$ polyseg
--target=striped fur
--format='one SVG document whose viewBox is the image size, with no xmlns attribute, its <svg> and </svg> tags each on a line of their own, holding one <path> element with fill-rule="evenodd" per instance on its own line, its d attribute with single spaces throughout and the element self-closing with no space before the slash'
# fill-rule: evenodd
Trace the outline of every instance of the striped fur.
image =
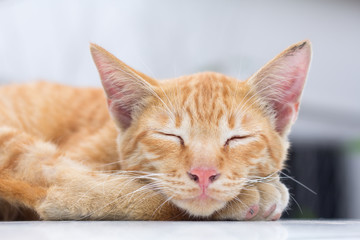
<svg viewBox="0 0 360 240">
<path fill-rule="evenodd" d="M 91 45 L 92 54 L 105 90 L 90 88 L 76 88 L 44 82 L 29 84 L 5 86 L 0 88 L 0 217 L 8 220 L 20 218 L 39 219 L 151 219 L 156 220 L 179 219 L 205 219 L 265 220 L 278 219 L 288 203 L 288 193 L 286 188 L 279 180 L 278 173 L 283 168 L 288 147 L 287 134 L 297 115 L 299 103 L 310 60 L 310 43 L 306 41 L 291 46 L 245 82 L 218 73 L 206 72 L 163 81 L 157 81 L 129 67 L 97 45 Z M 199 199 L 201 191 L 198 184 L 189 178 L 188 173 L 192 168 L 212 167 L 220 173 L 220 177 L 207 188 L 207 198 Z"/>
</svg>

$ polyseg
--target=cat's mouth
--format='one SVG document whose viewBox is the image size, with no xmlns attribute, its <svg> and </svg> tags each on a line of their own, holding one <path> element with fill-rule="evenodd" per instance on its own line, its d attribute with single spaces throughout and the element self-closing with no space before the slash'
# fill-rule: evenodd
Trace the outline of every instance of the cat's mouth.
<svg viewBox="0 0 360 240">
<path fill-rule="evenodd" d="M 190 214 L 196 216 L 203 217 L 207 217 L 211 215 L 216 211 L 221 209 L 222 208 L 226 205 L 226 201 L 223 201 L 215 199 L 207 195 L 202 194 L 196 197 L 188 199 L 173 199 L 172 202 L 177 206 L 185 210 Z"/>
</svg>

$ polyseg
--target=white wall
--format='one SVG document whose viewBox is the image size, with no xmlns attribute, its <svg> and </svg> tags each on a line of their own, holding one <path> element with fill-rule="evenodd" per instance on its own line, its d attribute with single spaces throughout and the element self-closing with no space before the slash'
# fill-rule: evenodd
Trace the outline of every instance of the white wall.
<svg viewBox="0 0 360 240">
<path fill-rule="evenodd" d="M 313 61 L 303 100 L 299 121 L 294 128 L 293 138 L 307 140 L 345 140 L 360 137 L 360 59 L 360 1 L 237 1 L 233 0 L 221 1 L 200 0 L 196 1 L 154 0 L 125 0 L 121 1 L 109 0 L 96 1 L 86 0 L 6 0 L 0 1 L 0 82 L 21 82 L 41 78 L 76 85 L 99 85 L 98 76 L 88 51 L 88 42 L 97 42 L 134 67 L 154 77 L 165 78 L 207 70 L 219 71 L 236 77 L 245 78 L 254 72 L 262 65 L 290 44 L 308 38 L 313 42 Z"/>
</svg>

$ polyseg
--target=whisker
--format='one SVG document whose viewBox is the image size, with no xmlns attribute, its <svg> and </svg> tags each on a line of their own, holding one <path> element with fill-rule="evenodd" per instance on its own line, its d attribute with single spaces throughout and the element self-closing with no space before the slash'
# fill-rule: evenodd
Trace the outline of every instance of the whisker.
<svg viewBox="0 0 360 240">
<path fill-rule="evenodd" d="M 296 200 L 290 193 L 289 195 L 290 197 L 295 203 L 299 209 L 299 210 L 303 216 L 303 212 L 300 206 L 300 205 Z"/>
<path fill-rule="evenodd" d="M 149 191 L 152 189 L 147 189 L 146 186 L 146 185 L 143 186 L 137 189 L 132 192 L 126 194 L 118 197 L 114 200 L 113 200 L 108 203 L 104 205 L 100 208 L 80 218 L 81 219 L 85 219 L 89 218 L 89 217 L 97 212 L 102 210 L 114 203 L 122 199 L 126 198 L 130 195 L 133 196 L 133 194 L 143 191 L 148 190 Z M 108 216 L 110 214 L 111 210 L 115 209 L 114 208 L 114 207 L 108 212 Z M 131 198 L 130 199 L 131 201 Z M 104 216 L 105 218 L 105 215 Z"/>
<path fill-rule="evenodd" d="M 159 207 L 158 206 L 154 212 L 153 211 L 152 217 L 154 217 L 154 216 L 158 210 L 160 210 L 167 202 L 172 201 L 170 200 L 174 197 L 172 196 L 168 197 Z"/>
<path fill-rule="evenodd" d="M 288 175 L 281 171 L 279 172 L 284 175 L 285 175 L 285 176 L 293 181 L 306 189 L 315 195 L 317 195 L 317 193 L 313 190 L 308 187 L 304 184 L 292 177 Z"/>
<path fill-rule="evenodd" d="M 249 206 L 242 201 L 240 201 L 242 200 L 237 197 L 235 197 L 234 200 L 235 200 L 247 208 L 249 208 Z"/>
</svg>

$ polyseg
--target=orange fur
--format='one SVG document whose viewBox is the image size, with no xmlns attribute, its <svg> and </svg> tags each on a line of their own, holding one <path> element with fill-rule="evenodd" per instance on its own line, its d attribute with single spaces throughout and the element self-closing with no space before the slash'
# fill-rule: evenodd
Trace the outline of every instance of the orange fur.
<svg viewBox="0 0 360 240">
<path fill-rule="evenodd" d="M 287 206 L 288 196 L 286 187 L 279 181 L 278 174 L 283 167 L 288 147 L 287 134 L 297 114 L 300 97 L 310 60 L 310 43 L 306 41 L 291 46 L 245 82 L 217 73 L 206 72 L 159 82 L 127 66 L 99 46 L 91 45 L 91 51 L 105 90 L 90 88 L 76 88 L 44 82 L 20 85 L 3 86 L 0 91 L 0 199 L 8 209 L 25 207 L 36 212 L 40 219 L 189 219 L 198 218 L 247 220 L 252 219 L 267 220 L 276 219 Z M 188 175 L 194 169 L 208 169 L 216 169 L 218 176 L 206 189 L 206 196 L 201 198 L 202 186 Z M 267 215 L 267 210 L 275 204 L 274 210 Z"/>
</svg>

